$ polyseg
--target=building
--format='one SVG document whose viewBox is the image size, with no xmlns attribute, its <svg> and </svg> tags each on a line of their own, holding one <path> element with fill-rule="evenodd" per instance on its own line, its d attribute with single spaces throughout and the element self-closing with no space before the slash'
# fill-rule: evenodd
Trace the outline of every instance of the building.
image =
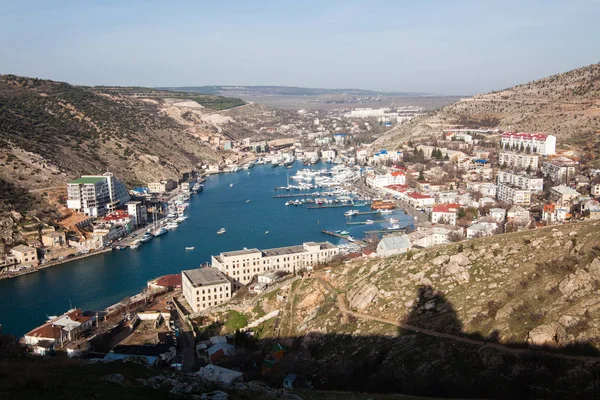
<svg viewBox="0 0 600 400">
<path fill-rule="evenodd" d="M 591 186 L 591 195 L 595 197 L 596 197 L 600 196 L 600 184 L 596 184 Z"/>
<path fill-rule="evenodd" d="M 38 266 L 39 260 L 37 254 L 37 249 L 27 246 L 23 245 L 19 245 L 11 249 L 11 253 L 16 259 L 18 263 L 22 266 Z"/>
<path fill-rule="evenodd" d="M 443 225 L 435 225 L 430 228 L 420 229 L 417 230 L 408 234 L 408 238 L 413 246 L 424 247 L 429 247 L 434 245 L 450 243 L 450 235 L 453 234 L 463 236 L 463 229 L 457 226 Z"/>
<path fill-rule="evenodd" d="M 467 228 L 467 239 L 489 236 L 493 235 L 497 228 L 497 224 L 493 222 L 477 222 Z"/>
<path fill-rule="evenodd" d="M 202 268 L 182 271 L 182 290 L 186 300 L 194 312 L 200 311 L 212 306 L 216 306 L 231 299 L 232 285 L 228 278 L 216 268 L 206 268 Z"/>
<path fill-rule="evenodd" d="M 398 236 L 387 236 L 381 239 L 381 240 L 377 246 L 377 255 L 385 257 L 386 256 L 390 256 L 405 253 L 412 247 L 412 245 L 407 235 L 400 235 Z"/>
<path fill-rule="evenodd" d="M 543 155 L 551 155 L 556 153 L 555 149 L 556 145 L 556 137 L 552 135 L 507 132 L 502 135 L 501 144 L 505 150 L 522 151 Z"/>
<path fill-rule="evenodd" d="M 95 320 L 93 315 L 87 316 L 79 309 L 72 309 L 65 314 L 52 320 L 29 332 L 24 337 L 24 341 L 27 346 L 36 346 L 39 342 L 44 341 L 61 346 L 78 337 L 83 333 L 91 329 Z"/>
<path fill-rule="evenodd" d="M 530 211 L 518 205 L 515 205 L 509 209 L 507 213 L 507 218 L 509 222 L 512 221 L 529 221 L 530 219 Z"/>
<path fill-rule="evenodd" d="M 566 221 L 567 219 L 572 218 L 568 207 L 562 207 L 551 203 L 549 204 L 545 204 L 543 208 L 542 216 L 542 220 L 549 224 L 557 223 Z"/>
<path fill-rule="evenodd" d="M 147 209 L 145 205 L 143 205 L 141 201 L 130 201 L 125 204 L 127 207 L 127 211 L 132 220 L 133 225 L 136 229 L 143 226 L 147 224 Z"/>
<path fill-rule="evenodd" d="M 489 211 L 489 216 L 495 220 L 497 222 L 503 222 L 506 216 L 506 210 L 502 208 L 491 208 Z"/>
<path fill-rule="evenodd" d="M 67 196 L 68 194 L 67 208 L 95 217 L 102 215 L 115 210 L 119 206 L 130 200 L 130 198 L 125 185 L 115 178 L 112 173 L 108 172 L 100 176 L 94 176 L 88 175 L 72 181 L 67 184 Z"/>
<path fill-rule="evenodd" d="M 321 155 L 322 155 L 322 159 L 326 161 L 332 161 L 335 159 L 336 155 L 336 151 L 333 149 L 329 149 L 327 150 L 322 150 Z"/>
<path fill-rule="evenodd" d="M 524 170 L 528 169 L 533 170 L 537 170 L 539 166 L 539 159 L 538 155 L 522 153 L 510 152 L 499 152 L 499 164 L 506 167 L 515 169 Z"/>
<path fill-rule="evenodd" d="M 66 246 L 67 242 L 66 240 L 66 236 L 64 232 L 49 232 L 41 235 L 42 243 L 44 247 L 58 248 Z"/>
<path fill-rule="evenodd" d="M 447 225 L 456 225 L 456 221 L 458 210 L 461 206 L 458 204 L 440 204 L 433 207 L 431 214 L 431 222 L 435 224 L 441 223 Z"/>
<path fill-rule="evenodd" d="M 549 178 L 555 182 L 567 182 L 569 177 L 574 177 L 576 172 L 576 167 L 578 163 L 568 158 L 564 157 L 562 157 L 552 160 L 544 161 L 542 164 L 542 172 L 544 176 Z"/>
<path fill-rule="evenodd" d="M 551 188 L 551 196 L 556 202 L 560 206 L 567 206 L 571 205 L 572 201 L 580 196 L 580 193 L 570 187 L 564 185 L 560 185 Z"/>
<path fill-rule="evenodd" d="M 310 269 L 316 265 L 328 262 L 339 253 L 339 248 L 328 242 L 306 242 L 300 245 L 262 250 L 254 248 L 219 253 L 220 255 L 211 257 L 211 265 L 230 277 L 234 282 L 234 290 L 251 282 L 254 276 L 269 270 L 282 270 L 294 274 L 301 269 Z"/>
<path fill-rule="evenodd" d="M 518 187 L 522 189 L 527 189 L 534 193 L 541 193 L 543 190 L 543 178 L 536 178 L 524 173 L 505 171 L 500 170 L 498 173 L 497 180 L 498 184 L 505 183 Z"/>
<path fill-rule="evenodd" d="M 419 209 L 432 206 L 435 202 L 435 199 L 433 197 L 416 192 L 411 192 L 406 195 L 408 202 L 416 208 Z"/>
<path fill-rule="evenodd" d="M 163 180 L 158 182 L 154 182 L 148 183 L 148 188 L 150 192 L 150 193 L 157 194 L 165 193 L 174 189 L 177 187 L 177 183 L 173 180 L 169 179 L 167 180 Z"/>
<path fill-rule="evenodd" d="M 498 185 L 497 200 L 511 204 L 516 204 L 525 206 L 529 206 L 531 201 L 531 191 L 528 189 L 522 189 L 513 185 L 506 183 L 502 183 Z"/>
<path fill-rule="evenodd" d="M 376 173 L 372 172 L 367 175 L 366 182 L 368 186 L 375 188 L 380 188 L 391 185 L 404 185 L 406 182 L 406 177 L 404 171 L 392 171 L 382 175 L 374 174 Z"/>
</svg>

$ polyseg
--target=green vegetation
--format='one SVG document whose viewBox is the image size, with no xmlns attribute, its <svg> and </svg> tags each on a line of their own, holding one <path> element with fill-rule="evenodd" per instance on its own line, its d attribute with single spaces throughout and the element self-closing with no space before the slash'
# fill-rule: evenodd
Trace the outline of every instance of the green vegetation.
<svg viewBox="0 0 600 400">
<path fill-rule="evenodd" d="M 17 186 L 0 178 L 0 216 L 3 212 L 7 212 L 14 210 L 22 214 L 30 210 L 35 200 L 28 192 L 26 189 Z"/>
<path fill-rule="evenodd" d="M 236 98 L 220 96 L 207 95 L 193 96 L 191 99 L 197 102 L 203 106 L 212 110 L 218 111 L 236 107 L 241 106 L 246 104 L 242 99 Z"/>
<path fill-rule="evenodd" d="M 237 311 L 233 310 L 228 310 L 227 313 L 226 319 L 223 326 L 225 333 L 231 333 L 246 326 L 248 322 L 247 316 Z"/>
</svg>

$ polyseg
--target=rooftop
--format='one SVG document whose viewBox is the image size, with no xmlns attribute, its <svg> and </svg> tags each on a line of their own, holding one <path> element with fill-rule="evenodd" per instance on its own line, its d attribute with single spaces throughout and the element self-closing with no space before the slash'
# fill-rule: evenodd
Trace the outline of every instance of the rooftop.
<svg viewBox="0 0 600 400">
<path fill-rule="evenodd" d="M 69 184 L 95 184 L 102 181 L 106 180 L 106 177 L 102 176 L 83 176 L 79 178 L 69 182 Z"/>
<path fill-rule="evenodd" d="M 221 283 L 225 283 L 229 282 L 226 276 L 216 268 L 208 267 L 202 268 L 182 271 L 183 275 L 184 273 L 194 286 L 204 286 L 217 284 Z"/>
<path fill-rule="evenodd" d="M 253 248 L 251 249 L 246 249 L 233 251 L 223 252 L 222 251 L 221 256 L 226 257 L 255 254 L 257 253 L 260 254 L 260 250 L 256 249 L 257 248 Z"/>
<path fill-rule="evenodd" d="M 581 194 L 574 189 L 570 187 L 564 185 L 560 185 L 558 186 L 552 187 L 552 190 L 562 195 L 573 195 L 577 196 Z"/>
<path fill-rule="evenodd" d="M 392 236 L 384 237 L 380 242 L 378 246 L 378 250 L 380 248 L 384 250 L 394 250 L 408 248 L 412 247 L 410 241 L 406 235 L 402 235 L 400 236 Z"/>
</svg>

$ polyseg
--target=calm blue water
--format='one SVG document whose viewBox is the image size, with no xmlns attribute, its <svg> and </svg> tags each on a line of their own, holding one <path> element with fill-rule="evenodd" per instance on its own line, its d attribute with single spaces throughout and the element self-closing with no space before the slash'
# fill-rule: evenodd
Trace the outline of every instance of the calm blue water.
<svg viewBox="0 0 600 400">
<path fill-rule="evenodd" d="M 287 174 L 293 175 L 298 168 L 306 168 L 297 162 L 292 170 L 281 167 L 261 166 L 239 172 L 210 176 L 205 184 L 205 191 L 192 197 L 186 214 L 190 217 L 176 229 L 147 243 L 134 250 L 115 251 L 72 262 L 13 279 L 0 281 L 0 322 L 3 326 L 3 332 L 22 335 L 45 321 L 47 315 L 57 315 L 67 310 L 70 304 L 88 310 L 102 309 L 142 290 L 147 281 L 155 277 L 198 267 L 201 263 L 210 261 L 210 255 L 246 247 L 268 248 L 299 244 L 305 241 L 330 241 L 337 244 L 339 239 L 321 233 L 321 229 L 332 230 L 348 230 L 352 236 L 362 238 L 364 230 L 381 229 L 379 224 L 347 227 L 343 213 L 350 208 L 309 210 L 304 206 L 284 206 L 286 199 L 273 199 L 272 195 L 289 193 L 284 191 L 275 192 L 274 187 L 287 185 Z M 410 217 L 398 212 L 391 215 L 400 220 L 401 227 L 412 223 Z M 384 219 L 376 215 L 354 216 L 353 221 Z M 220 236 L 215 232 L 224 226 L 228 232 Z M 186 246 L 195 246 L 195 251 L 184 251 Z"/>
</svg>

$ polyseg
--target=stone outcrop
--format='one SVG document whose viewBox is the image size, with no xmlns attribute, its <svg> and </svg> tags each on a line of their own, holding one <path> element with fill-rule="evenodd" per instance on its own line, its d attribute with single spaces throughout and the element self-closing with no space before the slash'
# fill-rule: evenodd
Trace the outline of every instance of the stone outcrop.
<svg viewBox="0 0 600 400">
<path fill-rule="evenodd" d="M 531 330 L 528 335 L 527 342 L 533 345 L 539 346 L 546 345 L 559 345 L 563 343 L 566 337 L 566 332 L 565 328 L 558 323 L 554 322 L 549 324 L 541 325 Z"/>
<path fill-rule="evenodd" d="M 582 269 L 577 269 L 574 273 L 570 274 L 559 283 L 559 291 L 568 299 L 577 299 L 591 292 L 594 288 L 592 276 L 586 271 Z"/>
<path fill-rule="evenodd" d="M 359 310 L 363 310 L 368 307 L 371 303 L 376 301 L 379 294 L 379 290 L 376 286 L 372 284 L 361 286 L 351 289 L 348 293 L 348 301 L 350 307 Z"/>
</svg>

